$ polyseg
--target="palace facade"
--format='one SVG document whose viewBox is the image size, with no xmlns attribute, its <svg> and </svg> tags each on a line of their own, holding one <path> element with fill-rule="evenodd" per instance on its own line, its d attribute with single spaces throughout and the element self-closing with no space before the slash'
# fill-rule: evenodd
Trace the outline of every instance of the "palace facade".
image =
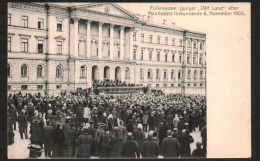
<svg viewBox="0 0 260 161">
<path fill-rule="evenodd" d="M 205 94 L 206 88 L 206 34 L 178 28 L 173 24 L 167 24 L 166 19 L 161 24 L 152 22 L 149 18 L 145 19 L 141 16 L 129 12 L 118 5 L 113 3 L 90 3 L 74 6 L 59 5 L 52 3 L 13 3 L 9 2 L 8 8 L 8 92 L 43 92 L 53 94 L 63 90 L 73 91 L 79 87 L 84 88 L 91 87 L 93 80 L 98 80 L 109 79 L 114 80 L 118 79 L 127 83 L 135 83 L 144 86 L 149 86 L 153 89 L 160 89 L 168 93 Z"/>
</svg>

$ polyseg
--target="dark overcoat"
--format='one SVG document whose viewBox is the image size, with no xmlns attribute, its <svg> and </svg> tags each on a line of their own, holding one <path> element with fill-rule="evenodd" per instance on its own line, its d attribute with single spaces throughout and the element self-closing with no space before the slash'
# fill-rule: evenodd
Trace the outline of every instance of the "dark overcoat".
<svg viewBox="0 0 260 161">
<path fill-rule="evenodd" d="M 191 135 L 183 134 L 181 134 L 180 138 L 179 136 L 179 141 L 181 145 L 181 156 L 184 157 L 191 157 L 191 153 L 190 144 L 194 142 L 194 140 Z"/>
<path fill-rule="evenodd" d="M 122 147 L 122 149 L 121 154 L 123 158 L 136 158 L 136 157 L 135 153 L 136 154 L 138 150 L 138 143 L 135 141 L 131 139 L 127 139 L 127 140 L 123 142 Z"/>
<path fill-rule="evenodd" d="M 159 144 L 158 143 L 155 139 L 151 138 L 148 138 L 144 140 L 142 146 L 141 151 L 142 157 L 147 159 L 148 158 L 154 159 L 158 158 L 158 156 L 160 152 Z"/>
<path fill-rule="evenodd" d="M 19 114 L 17 119 L 19 127 L 19 132 L 21 133 L 25 133 L 27 125 L 27 118 L 25 114 Z"/>
<path fill-rule="evenodd" d="M 164 139 L 161 146 L 161 153 L 164 157 L 165 158 L 177 158 L 180 154 L 181 146 L 177 139 L 172 137 L 168 137 Z"/>
<path fill-rule="evenodd" d="M 77 157 L 82 158 L 90 158 L 91 154 L 91 147 L 93 143 L 93 139 L 91 135 L 89 134 L 83 134 L 79 136 L 77 146 L 78 147 L 77 150 Z"/>
</svg>

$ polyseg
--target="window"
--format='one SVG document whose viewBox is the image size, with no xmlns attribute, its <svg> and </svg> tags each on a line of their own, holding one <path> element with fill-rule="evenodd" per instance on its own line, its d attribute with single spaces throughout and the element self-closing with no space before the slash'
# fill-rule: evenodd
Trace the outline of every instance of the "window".
<svg viewBox="0 0 260 161">
<path fill-rule="evenodd" d="M 203 49 L 203 43 L 201 41 L 200 45 L 200 49 Z"/>
<path fill-rule="evenodd" d="M 140 79 L 144 79 L 144 73 L 143 69 L 140 69 Z"/>
<path fill-rule="evenodd" d="M 191 46 L 191 40 L 188 40 L 187 45 L 188 48 L 192 47 Z"/>
<path fill-rule="evenodd" d="M 10 77 L 10 64 L 7 64 L 7 76 Z"/>
<path fill-rule="evenodd" d="M 178 87 L 181 87 L 181 84 L 178 84 Z"/>
<path fill-rule="evenodd" d="M 181 79 L 181 71 L 179 69 L 178 74 L 178 79 Z"/>
<path fill-rule="evenodd" d="M 151 69 L 148 69 L 147 77 L 148 79 L 152 79 L 151 73 Z"/>
<path fill-rule="evenodd" d="M 197 78 L 197 72 L 198 71 L 194 70 L 194 80 L 198 79 Z"/>
<path fill-rule="evenodd" d="M 187 54 L 187 63 L 190 64 L 190 54 Z"/>
<path fill-rule="evenodd" d="M 174 87 L 174 84 L 171 84 L 171 87 Z"/>
<path fill-rule="evenodd" d="M 173 81 L 174 77 L 174 70 L 171 70 L 171 78 Z"/>
<path fill-rule="evenodd" d="M 56 89 L 58 90 L 61 89 L 61 85 L 56 85 Z"/>
<path fill-rule="evenodd" d="M 142 49 L 141 51 L 141 55 L 140 60 L 143 60 L 143 55 L 144 51 Z"/>
<path fill-rule="evenodd" d="M 136 60 L 136 49 L 133 49 L 133 60 Z"/>
<path fill-rule="evenodd" d="M 203 71 L 200 71 L 200 79 L 203 79 Z"/>
<path fill-rule="evenodd" d="M 43 85 L 37 85 L 37 90 L 43 90 Z"/>
<path fill-rule="evenodd" d="M 197 49 L 197 43 L 198 42 L 194 41 L 193 48 L 196 49 Z"/>
<path fill-rule="evenodd" d="M 8 37 L 8 51 L 11 51 L 11 43 L 12 45 L 11 41 L 11 37 Z"/>
<path fill-rule="evenodd" d="M 199 63 L 200 64 L 202 64 L 202 54 L 200 54 Z"/>
<path fill-rule="evenodd" d="M 164 87 L 168 87 L 167 86 L 166 82 L 165 84 L 163 84 Z"/>
<path fill-rule="evenodd" d="M 28 39 L 26 38 L 22 38 L 22 52 L 28 52 Z"/>
<path fill-rule="evenodd" d="M 149 51 L 149 60 L 152 61 L 152 51 Z"/>
<path fill-rule="evenodd" d="M 165 37 L 165 44 L 168 45 L 168 37 Z"/>
<path fill-rule="evenodd" d="M 160 44 L 160 36 L 157 36 L 157 43 Z"/>
<path fill-rule="evenodd" d="M 22 26 L 24 27 L 28 27 L 28 16 L 22 16 Z"/>
<path fill-rule="evenodd" d="M 194 86 L 195 87 L 198 85 L 195 83 Z"/>
<path fill-rule="evenodd" d="M 28 68 L 27 70 L 27 65 L 25 64 L 24 63 L 21 67 L 21 77 L 27 77 L 27 72 Z"/>
<path fill-rule="evenodd" d="M 144 34 L 141 34 L 141 42 L 144 42 Z"/>
<path fill-rule="evenodd" d="M 168 57 L 166 52 L 165 57 L 165 62 L 167 62 L 167 57 Z"/>
<path fill-rule="evenodd" d="M 172 62 L 175 62 L 175 54 L 172 54 Z"/>
<path fill-rule="evenodd" d="M 195 58 L 197 58 L 197 54 L 193 54 L 193 64 L 196 64 L 197 63 L 197 59 Z"/>
<path fill-rule="evenodd" d="M 11 15 L 12 14 L 8 13 L 8 25 L 11 25 Z"/>
<path fill-rule="evenodd" d="M 129 68 L 126 68 L 125 71 L 125 79 L 130 79 L 130 73 Z"/>
<path fill-rule="evenodd" d="M 183 42 L 181 38 L 179 41 L 179 46 L 183 46 Z"/>
<path fill-rule="evenodd" d="M 172 38 L 172 44 L 174 47 L 175 43 L 175 38 Z"/>
<path fill-rule="evenodd" d="M 57 41 L 57 54 L 62 54 L 62 41 Z"/>
<path fill-rule="evenodd" d="M 42 65 L 38 65 L 37 68 L 37 75 L 38 79 L 39 77 L 43 77 L 43 69 Z"/>
<path fill-rule="evenodd" d="M 38 40 L 38 53 L 43 53 L 43 40 Z"/>
<path fill-rule="evenodd" d="M 58 65 L 56 68 L 56 78 L 62 78 L 62 69 L 61 65 Z"/>
<path fill-rule="evenodd" d="M 6 86 L 8 87 L 8 90 L 11 90 L 11 85 Z"/>
<path fill-rule="evenodd" d="M 156 84 L 156 87 L 159 88 L 160 87 L 159 84 Z"/>
<path fill-rule="evenodd" d="M 203 85 L 201 82 L 200 86 L 202 87 Z"/>
<path fill-rule="evenodd" d="M 27 90 L 28 89 L 28 85 L 21 85 L 21 90 Z"/>
<path fill-rule="evenodd" d="M 149 37 L 149 42 L 152 43 L 153 36 L 151 34 Z"/>
<path fill-rule="evenodd" d="M 192 71 L 188 70 L 187 77 L 189 79 L 191 79 L 191 72 Z"/>
<path fill-rule="evenodd" d="M 160 74 L 159 69 L 156 69 L 156 79 L 160 79 Z"/>
<path fill-rule="evenodd" d="M 80 78 L 85 78 L 86 76 L 86 67 L 85 66 L 81 66 L 80 69 Z"/>
<path fill-rule="evenodd" d="M 182 56 L 183 55 L 179 54 L 179 61 L 181 64 L 182 60 Z"/>
<path fill-rule="evenodd" d="M 62 21 L 58 20 L 57 23 L 57 31 L 62 31 Z"/>
<path fill-rule="evenodd" d="M 160 61 L 160 52 L 158 50 L 157 55 L 157 61 Z"/>
<path fill-rule="evenodd" d="M 188 87 L 190 87 L 190 84 L 187 84 Z"/>
<path fill-rule="evenodd" d="M 43 29 L 44 27 L 44 20 L 42 19 L 38 19 L 38 29 Z"/>
<path fill-rule="evenodd" d="M 164 80 L 168 79 L 167 78 L 167 70 L 165 68 L 164 73 Z"/>
<path fill-rule="evenodd" d="M 136 32 L 134 32 L 133 35 L 133 41 L 136 41 Z"/>
</svg>

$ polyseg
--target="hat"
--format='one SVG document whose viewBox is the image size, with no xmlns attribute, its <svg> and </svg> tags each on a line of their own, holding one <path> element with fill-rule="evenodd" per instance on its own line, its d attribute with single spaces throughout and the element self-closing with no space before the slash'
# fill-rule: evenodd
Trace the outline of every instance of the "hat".
<svg viewBox="0 0 260 161">
<path fill-rule="evenodd" d="M 153 137 L 154 131 L 149 131 L 148 134 L 148 138 L 149 138 Z"/>
<path fill-rule="evenodd" d="M 167 136 L 171 136 L 172 135 L 172 131 L 171 130 L 167 130 Z"/>
<path fill-rule="evenodd" d="M 99 126 L 103 127 L 105 124 L 103 123 L 99 123 Z"/>
<path fill-rule="evenodd" d="M 143 129 L 143 128 L 142 124 L 138 124 L 137 127 L 139 129 Z"/>
<path fill-rule="evenodd" d="M 189 125 L 189 123 L 187 122 L 185 123 L 183 124 L 185 125 Z"/>
</svg>

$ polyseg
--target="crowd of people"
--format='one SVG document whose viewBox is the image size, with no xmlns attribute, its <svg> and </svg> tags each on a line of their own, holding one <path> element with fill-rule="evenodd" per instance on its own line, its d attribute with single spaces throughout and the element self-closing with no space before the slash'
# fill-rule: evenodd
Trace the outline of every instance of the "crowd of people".
<svg viewBox="0 0 260 161">
<path fill-rule="evenodd" d="M 127 87 L 134 86 L 140 86 L 133 83 L 127 83 L 120 80 L 115 80 L 105 79 L 103 80 L 94 80 L 92 86 L 94 87 L 92 88 L 99 87 L 125 87 L 129 86 Z"/>
<path fill-rule="evenodd" d="M 21 139 L 30 139 L 31 145 L 38 146 L 44 150 L 45 157 L 60 158 L 88 158 L 92 157 L 107 158 L 157 158 L 160 156 L 167 158 L 206 157 L 207 146 L 206 127 L 206 100 L 205 96 L 193 95 L 171 94 L 165 94 L 161 92 L 144 94 L 103 95 L 89 95 L 89 90 L 78 90 L 74 92 L 64 92 L 59 96 L 53 96 L 37 94 L 35 95 L 18 93 L 9 95 L 8 100 L 8 141 L 9 145 L 14 143 L 14 134 L 13 130 L 19 130 Z M 190 145 L 194 140 L 190 133 L 197 129 L 201 132 L 202 142 L 196 142 L 197 149 L 191 151 Z M 29 157 L 40 157 L 41 151 L 35 154 L 31 151 Z"/>
</svg>

